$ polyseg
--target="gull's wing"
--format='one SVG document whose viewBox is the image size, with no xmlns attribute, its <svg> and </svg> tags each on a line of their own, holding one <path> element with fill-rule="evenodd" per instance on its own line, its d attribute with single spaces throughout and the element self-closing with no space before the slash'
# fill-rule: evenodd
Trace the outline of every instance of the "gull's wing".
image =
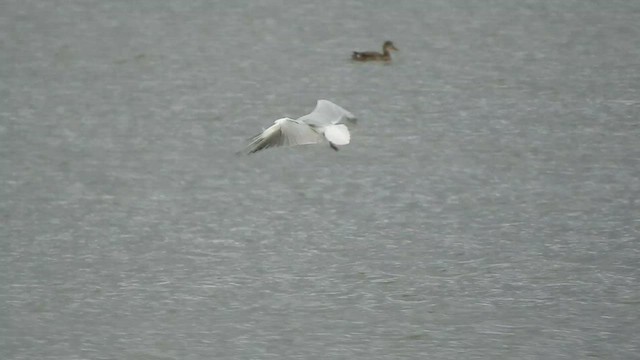
<svg viewBox="0 0 640 360">
<path fill-rule="evenodd" d="M 337 105 L 327 100 L 318 100 L 316 107 L 312 112 L 300 118 L 297 120 L 314 126 L 325 126 L 333 124 L 343 123 L 347 125 L 355 125 L 356 121 L 355 116 L 348 111 Z"/>
<path fill-rule="evenodd" d="M 251 139 L 246 149 L 247 153 L 253 153 L 270 147 L 283 146 L 292 146 L 318 143 L 323 141 L 323 136 L 313 129 L 313 127 L 299 121 L 287 118 L 275 120 L 273 125 Z"/>
</svg>

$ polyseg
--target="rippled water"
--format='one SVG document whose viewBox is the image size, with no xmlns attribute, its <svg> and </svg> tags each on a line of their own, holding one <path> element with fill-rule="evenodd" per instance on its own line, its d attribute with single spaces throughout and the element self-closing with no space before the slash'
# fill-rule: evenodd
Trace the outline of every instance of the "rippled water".
<svg viewBox="0 0 640 360">
<path fill-rule="evenodd" d="M 0 17 L 0 219 L 0 354 L 3 359 L 571 359 L 637 359 L 640 352 L 639 286 L 640 188 L 640 3 L 628 1 L 495 1 L 467 4 L 444 1 L 301 1 L 169 2 L 4 0 Z M 335 153 L 327 145 L 268 150 L 248 157 L 235 155 L 249 137 L 283 116 L 297 117 L 310 111 L 319 97 L 332 100 L 361 118 L 350 145 Z M 350 63 L 351 50 L 375 50 L 388 38 L 400 49 L 391 65 Z"/>
</svg>

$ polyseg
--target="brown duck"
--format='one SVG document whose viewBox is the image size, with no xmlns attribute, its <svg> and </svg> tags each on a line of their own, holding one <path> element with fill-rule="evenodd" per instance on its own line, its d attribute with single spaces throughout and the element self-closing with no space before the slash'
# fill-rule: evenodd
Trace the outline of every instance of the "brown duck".
<svg viewBox="0 0 640 360">
<path fill-rule="evenodd" d="M 394 45 L 392 41 L 385 41 L 382 48 L 383 52 L 381 53 L 373 51 L 361 52 L 354 51 L 352 55 L 352 60 L 364 62 L 369 61 L 380 61 L 387 62 L 391 61 L 390 50 L 399 51 Z"/>
</svg>

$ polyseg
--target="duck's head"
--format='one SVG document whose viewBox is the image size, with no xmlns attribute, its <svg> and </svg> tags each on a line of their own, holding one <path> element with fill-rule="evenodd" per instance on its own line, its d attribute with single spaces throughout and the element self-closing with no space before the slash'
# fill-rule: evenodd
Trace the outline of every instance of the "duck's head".
<svg viewBox="0 0 640 360">
<path fill-rule="evenodd" d="M 394 45 L 392 41 L 385 41 L 383 45 L 383 49 L 387 50 L 391 50 L 398 51 L 398 50 Z"/>
</svg>

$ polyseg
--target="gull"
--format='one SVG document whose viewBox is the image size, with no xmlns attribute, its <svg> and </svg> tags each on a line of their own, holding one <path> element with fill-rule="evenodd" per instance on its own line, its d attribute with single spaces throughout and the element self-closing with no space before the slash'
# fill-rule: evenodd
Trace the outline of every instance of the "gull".
<svg viewBox="0 0 640 360">
<path fill-rule="evenodd" d="M 334 151 L 338 151 L 338 146 L 349 144 L 350 140 L 350 134 L 348 126 L 356 125 L 357 120 L 351 113 L 330 101 L 321 99 L 317 101 L 317 105 L 312 112 L 297 119 L 285 118 L 275 120 L 274 124 L 259 134 L 251 138 L 245 151 L 249 154 L 272 147 L 283 146 L 292 146 L 322 143 L 326 140 Z"/>
</svg>

